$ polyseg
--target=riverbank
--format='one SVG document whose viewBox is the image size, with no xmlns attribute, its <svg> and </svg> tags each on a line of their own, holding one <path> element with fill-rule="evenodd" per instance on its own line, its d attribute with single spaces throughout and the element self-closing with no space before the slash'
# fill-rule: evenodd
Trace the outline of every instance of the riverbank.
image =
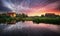
<svg viewBox="0 0 60 36">
<path fill-rule="evenodd" d="M 44 23 L 55 24 L 60 24 L 60 18 L 58 17 L 54 18 L 46 17 L 35 17 L 37 18 L 33 17 L 34 18 L 30 17 L 26 17 L 28 18 L 20 18 L 16 21 L 32 21 L 36 23 Z"/>
<path fill-rule="evenodd" d="M 35 23 L 45 23 L 54 24 L 58 24 L 59 26 L 60 22 L 60 17 L 21 17 L 23 18 L 19 17 L 7 17 L 3 18 L 0 18 L 0 23 L 6 23 L 7 22 L 8 23 L 12 21 L 14 22 L 25 21 L 33 21 Z"/>
</svg>

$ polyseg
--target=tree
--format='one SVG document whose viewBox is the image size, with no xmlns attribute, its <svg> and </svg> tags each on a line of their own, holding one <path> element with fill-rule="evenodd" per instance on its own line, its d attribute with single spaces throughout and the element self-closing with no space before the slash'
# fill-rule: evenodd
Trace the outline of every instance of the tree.
<svg viewBox="0 0 60 36">
<path fill-rule="evenodd" d="M 41 15 L 41 17 L 44 17 L 44 15 Z"/>
<path fill-rule="evenodd" d="M 22 13 L 22 17 L 28 17 L 26 14 Z"/>
<path fill-rule="evenodd" d="M 21 17 L 19 18 L 28 17 L 26 14 L 23 13 L 21 14 L 17 14 L 16 18 L 17 17 Z"/>
</svg>

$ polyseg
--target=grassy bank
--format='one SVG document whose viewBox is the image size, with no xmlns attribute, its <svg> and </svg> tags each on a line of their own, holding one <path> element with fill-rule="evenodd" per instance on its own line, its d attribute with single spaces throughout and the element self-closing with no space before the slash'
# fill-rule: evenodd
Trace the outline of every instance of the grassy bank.
<svg viewBox="0 0 60 36">
<path fill-rule="evenodd" d="M 32 21 L 36 23 L 43 23 L 56 24 L 60 24 L 60 17 L 52 17 L 54 18 L 50 17 L 3 17 L 5 18 L 0 18 L 0 23 L 4 23 L 14 21 L 18 22 L 21 21 Z"/>
<path fill-rule="evenodd" d="M 34 17 L 33 22 L 40 23 L 44 23 L 55 24 L 60 24 L 60 18 L 48 18 L 44 17 L 46 18 L 35 18 Z"/>
<path fill-rule="evenodd" d="M 36 23 L 49 23 L 49 24 L 60 24 L 60 18 L 59 17 L 51 18 L 50 17 L 34 17 L 32 18 L 33 17 L 19 18 L 19 19 L 18 18 L 16 19 L 17 21 L 32 21 Z M 18 20 L 17 19 L 18 19 Z"/>
</svg>

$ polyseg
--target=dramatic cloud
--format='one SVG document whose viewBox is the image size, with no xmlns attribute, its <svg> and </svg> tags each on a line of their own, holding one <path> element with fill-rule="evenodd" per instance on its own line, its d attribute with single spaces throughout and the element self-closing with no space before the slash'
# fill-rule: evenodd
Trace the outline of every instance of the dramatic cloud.
<svg viewBox="0 0 60 36">
<path fill-rule="evenodd" d="M 25 13 L 31 15 L 32 15 L 32 13 L 36 15 L 44 14 L 44 12 L 53 12 L 57 13 L 60 12 L 60 0 L 0 0 L 0 11 L 15 11 L 17 13 Z"/>
</svg>

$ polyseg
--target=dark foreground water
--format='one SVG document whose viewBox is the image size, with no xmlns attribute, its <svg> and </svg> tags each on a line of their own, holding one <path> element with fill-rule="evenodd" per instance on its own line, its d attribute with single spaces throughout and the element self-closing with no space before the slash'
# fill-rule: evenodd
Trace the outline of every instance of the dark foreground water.
<svg viewBox="0 0 60 36">
<path fill-rule="evenodd" d="M 0 24 L 0 36 L 60 36 L 60 25 L 56 25 L 50 24 L 41 23 L 37 24 L 32 22 L 33 21 L 27 21 L 23 22 L 19 22 L 15 24 L 9 24 L 11 25 L 4 24 Z"/>
</svg>

